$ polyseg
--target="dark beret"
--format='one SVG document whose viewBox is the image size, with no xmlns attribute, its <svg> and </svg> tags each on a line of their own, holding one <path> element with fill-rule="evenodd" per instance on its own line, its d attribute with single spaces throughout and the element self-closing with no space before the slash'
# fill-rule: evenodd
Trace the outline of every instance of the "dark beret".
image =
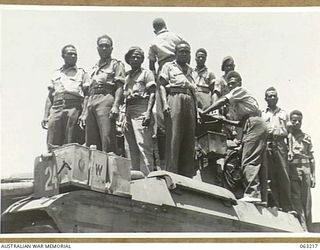
<svg viewBox="0 0 320 250">
<path fill-rule="evenodd" d="M 196 52 L 196 56 L 198 52 L 202 52 L 203 53 L 207 56 L 207 51 L 203 48 L 199 48 Z"/>
<path fill-rule="evenodd" d="M 223 58 L 221 69 L 223 72 L 224 70 L 225 64 L 229 62 L 234 63 L 234 59 L 230 56 L 226 56 L 228 57 Z"/>
<path fill-rule="evenodd" d="M 241 76 L 238 72 L 234 71 L 230 71 L 226 76 L 227 82 L 229 82 L 229 79 L 232 78 L 237 78 L 239 82 L 242 82 L 242 80 Z"/>
</svg>

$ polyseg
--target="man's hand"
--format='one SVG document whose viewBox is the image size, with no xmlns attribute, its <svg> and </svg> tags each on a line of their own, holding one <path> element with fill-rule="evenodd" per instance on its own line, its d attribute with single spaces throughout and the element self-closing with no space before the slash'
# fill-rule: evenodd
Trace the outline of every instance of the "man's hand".
<svg viewBox="0 0 320 250">
<path fill-rule="evenodd" d="M 44 118 L 41 122 L 41 124 L 42 128 L 47 130 L 48 128 L 48 118 Z"/>
<path fill-rule="evenodd" d="M 151 113 L 149 112 L 144 112 L 143 117 L 144 115 L 142 122 L 142 126 L 147 127 L 149 127 L 151 120 Z"/>
<path fill-rule="evenodd" d="M 198 107 L 197 110 L 196 116 L 197 118 L 197 123 L 200 124 L 202 123 L 202 114 L 203 110 L 202 109 Z"/>
<path fill-rule="evenodd" d="M 81 115 L 78 119 L 78 123 L 81 129 L 84 130 L 86 125 L 86 119 L 84 115 Z"/>
<path fill-rule="evenodd" d="M 316 184 L 316 179 L 315 175 L 311 175 L 311 188 L 315 188 Z"/>
<path fill-rule="evenodd" d="M 169 105 L 167 104 L 166 103 L 163 107 L 163 113 L 166 115 L 170 116 L 171 112 L 171 109 Z"/>
<path fill-rule="evenodd" d="M 288 154 L 288 161 L 292 161 L 293 159 L 293 152 L 289 151 Z"/>
<path fill-rule="evenodd" d="M 115 106 L 113 106 L 110 111 L 109 116 L 110 119 L 116 119 L 119 115 L 119 107 Z"/>
</svg>

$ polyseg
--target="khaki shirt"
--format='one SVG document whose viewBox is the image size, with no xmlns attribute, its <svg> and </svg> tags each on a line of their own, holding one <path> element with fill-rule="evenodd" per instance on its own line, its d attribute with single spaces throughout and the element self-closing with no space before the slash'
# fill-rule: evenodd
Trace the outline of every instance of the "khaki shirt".
<svg viewBox="0 0 320 250">
<path fill-rule="evenodd" d="M 186 74 L 185 74 L 181 68 L 175 61 L 172 62 L 169 62 L 164 65 L 161 71 L 160 75 L 167 83 L 165 87 L 167 88 L 174 87 L 179 87 L 189 89 L 195 91 L 196 89 L 196 78 L 194 70 L 188 65 L 187 66 L 188 68 Z"/>
<path fill-rule="evenodd" d="M 53 90 L 53 96 L 57 95 L 58 94 L 66 93 L 81 97 L 84 97 L 84 89 L 88 87 L 89 85 L 89 77 L 87 73 L 81 68 L 79 68 L 76 66 L 72 67 L 68 68 L 62 67 L 54 72 L 49 85 L 48 86 L 49 90 Z"/>
<path fill-rule="evenodd" d="M 210 73 L 207 67 L 201 68 L 203 69 L 198 70 L 198 68 L 195 68 L 196 76 L 196 84 L 198 88 L 199 86 L 198 91 L 200 91 L 201 93 L 202 88 L 207 89 L 208 89 L 210 93 L 214 88 L 215 82 L 215 76 L 211 71 Z"/>
<path fill-rule="evenodd" d="M 310 136 L 304 133 L 302 135 L 296 136 L 290 133 L 289 136 L 290 144 L 292 148 L 291 149 L 292 153 L 293 151 L 293 157 L 296 158 L 304 159 L 308 159 L 312 160 L 313 158 L 313 148 Z"/>
<path fill-rule="evenodd" d="M 240 121 L 241 120 L 247 115 L 254 114 L 258 114 L 260 113 L 259 106 L 257 101 L 245 88 L 241 87 L 237 87 L 232 90 L 226 95 L 224 96 L 229 100 L 230 104 L 229 107 L 229 112 L 232 119 Z"/>
<path fill-rule="evenodd" d="M 160 68 L 162 67 L 164 63 L 168 61 L 168 58 L 172 58 L 174 61 L 175 53 L 175 47 L 177 43 L 183 40 L 181 37 L 172 32 L 167 30 L 168 29 L 164 29 L 160 31 L 159 31 L 157 35 L 152 42 L 149 48 L 148 56 L 149 60 L 156 61 L 158 60 L 158 63 Z"/>
<path fill-rule="evenodd" d="M 155 84 L 155 79 L 153 73 L 149 70 L 141 68 L 133 72 L 129 71 L 125 79 L 124 92 L 124 96 L 126 100 L 134 99 L 137 98 L 148 99 L 150 95 L 150 93 L 155 91 L 156 83 Z"/>
<path fill-rule="evenodd" d="M 287 124 L 289 120 L 289 117 L 286 111 L 281 109 L 282 108 L 277 107 L 273 112 L 270 108 L 265 109 L 267 110 L 262 111 L 262 117 L 264 121 L 265 121 L 267 125 L 268 133 L 269 134 L 277 136 L 281 136 L 285 137 L 288 135 L 287 128 Z"/>
<path fill-rule="evenodd" d="M 219 97 L 223 96 L 229 93 L 230 91 L 230 90 L 226 81 L 223 75 L 222 77 L 215 80 L 214 91 L 215 92 L 217 93 Z"/>
<path fill-rule="evenodd" d="M 125 80 L 125 67 L 123 63 L 115 59 L 110 59 L 100 66 L 99 65 L 98 63 L 94 66 L 90 75 L 91 77 L 90 88 L 92 88 L 99 84 L 100 85 L 105 85 L 113 87 L 115 87 L 116 82 L 118 82 L 124 84 Z"/>
</svg>

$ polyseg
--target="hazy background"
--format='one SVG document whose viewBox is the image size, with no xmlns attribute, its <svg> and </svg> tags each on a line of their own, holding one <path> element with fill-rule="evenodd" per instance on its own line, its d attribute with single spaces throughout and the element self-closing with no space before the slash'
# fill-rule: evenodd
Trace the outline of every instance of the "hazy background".
<svg viewBox="0 0 320 250">
<path fill-rule="evenodd" d="M 244 85 L 258 100 L 261 108 L 265 108 L 264 93 L 265 89 L 271 86 L 277 88 L 279 95 L 279 106 L 290 112 L 294 109 L 299 109 L 304 113 L 303 130 L 312 136 L 317 166 L 320 167 L 320 153 L 319 112 L 317 108 L 320 102 L 320 89 L 319 85 L 320 67 L 319 59 L 320 53 L 320 8 L 285 8 L 281 9 L 245 8 L 201 8 L 196 9 L 178 8 L 56 8 L 50 7 L 29 8 L 7 7 L 1 6 L 1 51 L 1 72 L 1 104 L 1 135 L 1 172 L 2 178 L 16 173 L 33 172 L 34 157 L 46 151 L 46 131 L 39 126 L 43 116 L 45 100 L 48 93 L 47 86 L 54 70 L 62 66 L 61 49 L 66 44 L 74 44 L 78 51 L 78 66 L 90 70 L 99 58 L 96 49 L 96 40 L 99 35 L 108 34 L 113 38 L 114 44 L 113 57 L 124 61 L 124 54 L 130 46 L 136 45 L 141 47 L 147 56 L 149 44 L 155 36 L 153 32 L 152 21 L 155 17 L 162 17 L 166 20 L 168 28 L 180 35 L 192 45 L 192 66 L 195 66 L 194 53 L 200 46 L 208 50 L 207 66 L 218 77 L 222 76 L 221 67 L 222 58 L 228 55 L 234 56 L 237 71 L 241 73 Z M 313 221 L 320 221 L 320 196 L 320 172 L 318 168 L 317 173 L 319 183 L 313 191 Z M 148 67 L 147 58 L 144 63 L 144 67 Z"/>
</svg>

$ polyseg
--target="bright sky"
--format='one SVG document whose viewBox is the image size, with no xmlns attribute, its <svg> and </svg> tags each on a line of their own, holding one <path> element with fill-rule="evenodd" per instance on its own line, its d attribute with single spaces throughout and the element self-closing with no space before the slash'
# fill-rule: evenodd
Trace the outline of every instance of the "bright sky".
<svg viewBox="0 0 320 250">
<path fill-rule="evenodd" d="M 241 73 L 244 85 L 258 100 L 261 108 L 265 108 L 264 90 L 272 85 L 279 90 L 279 106 L 288 111 L 299 109 L 304 113 L 303 130 L 312 136 L 317 165 L 320 166 L 320 135 L 318 128 L 320 122 L 319 113 L 316 108 L 319 103 L 320 87 L 319 83 L 320 69 L 318 59 L 320 55 L 320 8 L 263 9 L 251 8 L 203 8 L 199 9 L 173 8 L 61 8 L 56 7 L 22 8 L 0 6 L 1 40 L 1 136 L 1 176 L 6 177 L 15 173 L 32 172 L 34 159 L 38 155 L 46 151 L 46 131 L 42 129 L 40 123 L 43 117 L 44 106 L 47 93 L 47 85 L 54 70 L 62 66 L 61 49 L 66 44 L 74 44 L 78 50 L 78 66 L 88 70 L 99 60 L 96 48 L 96 40 L 99 35 L 108 34 L 113 38 L 114 44 L 113 57 L 124 61 L 124 55 L 129 47 L 135 45 L 139 46 L 147 53 L 149 44 L 154 37 L 152 21 L 155 17 L 162 17 L 166 20 L 168 28 L 177 33 L 190 43 L 192 48 L 192 66 L 195 66 L 194 51 L 203 46 L 208 52 L 207 66 L 218 76 L 222 76 L 221 63 L 223 57 L 230 55 L 234 57 L 237 71 Z M 320 171 L 317 171 L 318 185 L 313 191 L 313 211 L 319 211 L 320 205 Z M 320 213 L 313 212 L 313 221 L 320 221 Z M 145 59 L 144 68 L 148 65 Z"/>
</svg>

